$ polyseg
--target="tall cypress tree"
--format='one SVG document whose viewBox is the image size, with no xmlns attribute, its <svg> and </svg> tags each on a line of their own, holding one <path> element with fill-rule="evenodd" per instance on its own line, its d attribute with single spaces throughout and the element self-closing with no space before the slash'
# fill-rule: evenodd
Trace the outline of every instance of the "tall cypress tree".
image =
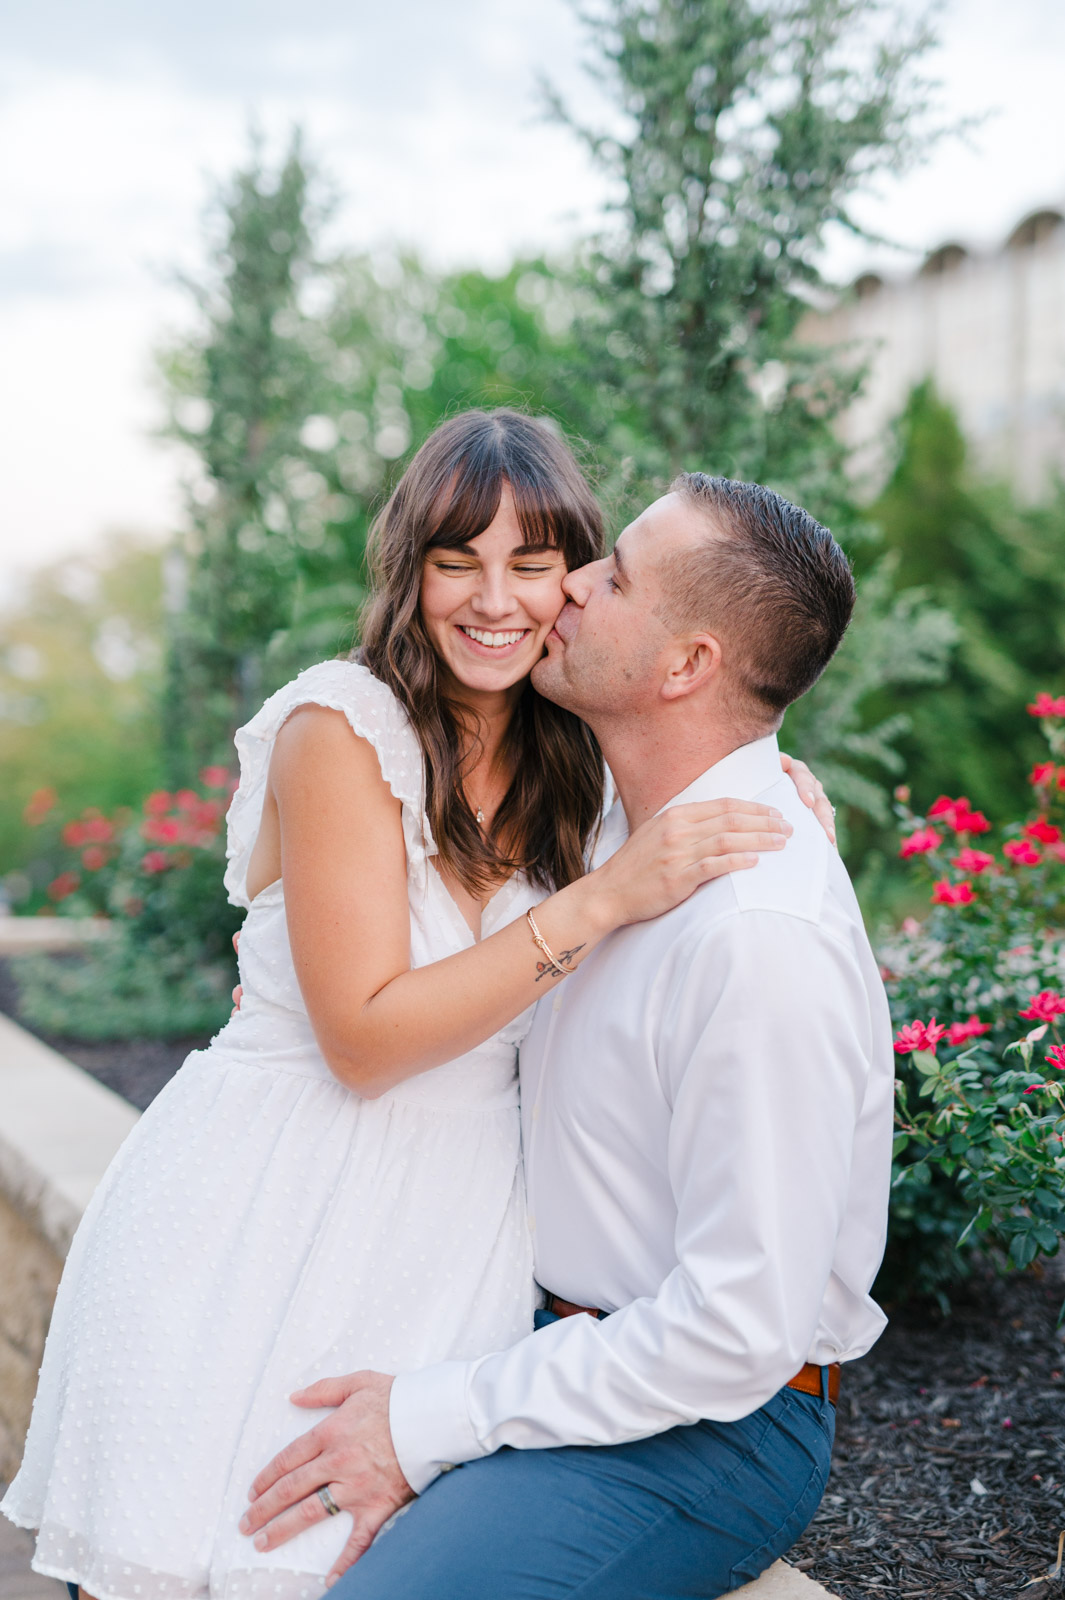
<svg viewBox="0 0 1065 1600">
<path fill-rule="evenodd" d="M 582 327 L 585 363 L 597 380 L 602 429 L 614 456 L 625 461 L 636 496 L 696 462 L 723 474 L 785 484 L 826 510 L 839 501 L 841 451 L 831 431 L 832 418 L 853 392 L 856 380 L 832 353 L 799 344 L 795 331 L 822 279 L 819 262 L 830 225 L 861 233 L 851 210 L 855 193 L 876 170 L 905 162 L 912 155 L 923 103 L 913 66 L 928 40 L 912 30 L 878 42 L 866 36 L 881 8 L 877 0 L 603 0 L 589 22 L 593 72 L 616 111 L 617 132 L 586 128 L 554 97 L 554 111 L 582 138 L 612 185 L 612 219 L 589 258 L 594 304 Z"/>
<path fill-rule="evenodd" d="M 850 358 L 801 343 L 798 327 L 822 281 L 820 262 L 830 226 L 860 233 L 853 198 L 874 172 L 906 163 L 918 145 L 925 101 L 915 65 L 929 40 L 922 30 L 879 27 L 879 0 L 604 0 L 587 18 L 594 74 L 615 110 L 612 129 L 587 129 L 553 96 L 554 112 L 579 134 L 610 181 L 613 219 L 587 256 L 586 312 L 576 326 L 582 357 L 571 395 L 592 397 L 578 425 L 603 448 L 608 485 L 620 519 L 663 490 L 678 469 L 695 469 L 768 483 L 828 522 L 858 557 L 863 596 L 848 645 L 819 689 L 788 716 L 787 738 L 818 767 L 837 798 L 861 811 L 887 815 L 883 771 L 899 765 L 893 746 L 905 725 L 896 717 L 870 718 L 870 697 L 886 683 L 926 682 L 941 677 L 954 632 L 949 620 L 910 593 L 895 599 L 887 573 L 876 573 L 871 529 L 862 526 L 844 470 L 844 452 L 831 425 L 860 382 Z"/>
<path fill-rule="evenodd" d="M 179 780 L 197 763 L 228 758 L 234 729 L 258 707 L 264 689 L 264 658 L 272 640 L 291 620 L 299 585 L 300 517 L 306 513 L 306 486 L 318 492 L 301 435 L 315 410 L 323 381 L 311 324 L 300 307 L 300 290 L 314 268 L 309 174 L 296 136 L 276 175 L 268 173 L 257 150 L 223 195 L 209 283 L 195 288 L 203 322 L 200 337 L 169 355 L 165 368 L 173 399 L 173 433 L 196 452 L 199 468 L 189 496 L 189 530 L 179 550 L 184 592 L 172 608 L 165 729 L 172 779 Z"/>
</svg>

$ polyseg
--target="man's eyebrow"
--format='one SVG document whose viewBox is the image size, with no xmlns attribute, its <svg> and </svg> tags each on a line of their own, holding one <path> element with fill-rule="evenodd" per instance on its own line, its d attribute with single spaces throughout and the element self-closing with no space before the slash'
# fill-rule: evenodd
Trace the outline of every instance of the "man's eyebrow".
<svg viewBox="0 0 1065 1600">
<path fill-rule="evenodd" d="M 629 576 L 625 567 L 623 560 L 619 542 L 613 548 L 613 555 L 616 571 L 622 582 L 628 584 L 629 580 Z"/>
</svg>

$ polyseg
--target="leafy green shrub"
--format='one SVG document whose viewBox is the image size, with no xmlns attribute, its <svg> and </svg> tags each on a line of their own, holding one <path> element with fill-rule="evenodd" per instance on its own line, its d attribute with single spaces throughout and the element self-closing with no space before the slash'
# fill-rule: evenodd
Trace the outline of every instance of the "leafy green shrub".
<svg viewBox="0 0 1065 1600">
<path fill-rule="evenodd" d="M 23 1019 L 44 1031 L 84 1039 L 182 1036 L 214 1029 L 226 1019 L 235 971 L 230 940 L 243 914 L 227 903 L 223 889 L 225 808 L 230 779 L 224 767 L 208 767 L 201 774 L 202 790 L 155 791 L 145 799 L 140 817 L 127 808 L 106 816 L 93 807 L 64 822 L 54 793 L 40 790 L 27 807 L 26 821 L 43 832 L 37 879 L 22 909 L 31 912 L 107 918 L 113 925 L 114 938 L 90 946 L 79 956 L 26 955 L 13 962 Z"/>
<path fill-rule="evenodd" d="M 1057 1251 L 1065 1225 L 1065 1079 L 1063 960 L 1065 953 L 1065 765 L 1065 698 L 1041 694 L 1029 710 L 1040 722 L 1054 759 L 1038 764 L 1031 775 L 1035 816 L 1002 828 L 996 851 L 990 822 L 964 798 L 940 797 L 922 817 L 908 809 L 909 792 L 898 790 L 898 813 L 905 830 L 900 854 L 916 863 L 931 883 L 932 912 L 922 924 L 909 920 L 885 952 L 899 1063 L 891 1239 L 885 1277 L 889 1290 L 942 1292 L 942 1285 L 967 1270 L 963 1250 L 979 1249 L 1016 1269 Z"/>
<path fill-rule="evenodd" d="M 232 976 L 223 963 L 202 964 L 194 946 L 183 948 L 159 941 L 138 942 L 128 927 L 119 927 L 113 940 L 104 941 L 75 956 L 20 955 L 10 962 L 19 988 L 20 1018 L 42 1032 L 86 1041 L 140 1038 L 177 1038 L 216 1031 L 230 1014 Z"/>
</svg>

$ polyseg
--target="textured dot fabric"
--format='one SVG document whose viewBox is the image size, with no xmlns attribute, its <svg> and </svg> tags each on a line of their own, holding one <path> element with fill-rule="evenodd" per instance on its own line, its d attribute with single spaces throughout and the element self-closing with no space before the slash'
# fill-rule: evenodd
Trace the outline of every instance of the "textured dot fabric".
<svg viewBox="0 0 1065 1600">
<path fill-rule="evenodd" d="M 249 908 L 240 944 L 241 1009 L 205 1050 L 194 1052 L 141 1119 L 105 1175 L 75 1237 L 59 1291 L 23 1463 L 1 1507 L 16 1524 L 39 1529 L 35 1570 L 79 1583 L 100 1600 L 315 1600 L 352 1524 L 347 1513 L 325 1520 L 273 1553 L 259 1553 L 237 1530 L 251 1481 L 273 1454 L 322 1415 L 293 1407 L 289 1393 L 319 1378 L 367 1368 L 395 1373 L 506 1348 L 532 1329 L 535 1295 L 521 1168 L 516 1056 L 528 1013 L 467 1055 L 411 1079 L 377 1100 L 363 1100 L 333 1079 L 315 1043 L 293 970 L 280 882 L 249 901 L 245 877 L 261 817 L 271 745 L 287 716 L 302 703 L 334 707 L 375 747 L 383 775 L 403 807 L 414 967 L 468 948 L 474 937 L 431 862 L 436 850 L 425 816 L 423 755 L 401 707 L 387 687 L 354 662 L 329 662 L 310 669 L 273 697 L 237 737 L 242 779 L 230 811 L 227 886 L 232 901 Z M 520 875 L 505 884 L 484 911 L 484 935 L 521 915 L 539 896 Z"/>
</svg>

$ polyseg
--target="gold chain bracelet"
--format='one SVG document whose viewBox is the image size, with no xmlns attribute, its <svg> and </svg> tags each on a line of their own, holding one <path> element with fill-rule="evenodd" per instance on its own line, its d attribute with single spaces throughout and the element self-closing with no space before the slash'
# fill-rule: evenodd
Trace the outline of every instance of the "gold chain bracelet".
<svg viewBox="0 0 1065 1600">
<path fill-rule="evenodd" d="M 564 975 L 570 975 L 576 971 L 576 967 L 566 965 L 554 955 L 538 927 L 531 908 L 526 913 L 526 918 L 534 941 L 551 968 Z"/>
</svg>

